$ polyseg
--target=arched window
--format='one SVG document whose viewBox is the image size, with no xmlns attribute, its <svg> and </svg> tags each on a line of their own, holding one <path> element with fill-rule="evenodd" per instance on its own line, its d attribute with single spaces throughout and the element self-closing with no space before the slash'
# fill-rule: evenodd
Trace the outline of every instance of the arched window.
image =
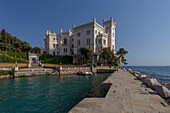
<svg viewBox="0 0 170 113">
<path fill-rule="evenodd" d="M 65 37 L 64 42 L 64 44 L 67 44 L 67 39 Z"/>
</svg>

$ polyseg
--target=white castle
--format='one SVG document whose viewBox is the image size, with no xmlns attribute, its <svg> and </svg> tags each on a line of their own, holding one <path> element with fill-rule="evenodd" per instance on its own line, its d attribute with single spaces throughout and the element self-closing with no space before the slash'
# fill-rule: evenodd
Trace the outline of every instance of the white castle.
<svg viewBox="0 0 170 113">
<path fill-rule="evenodd" d="M 111 50 L 115 51 L 115 34 L 116 22 L 115 20 L 114 22 L 112 17 L 110 17 L 110 20 L 105 21 L 103 18 L 103 26 L 99 24 L 96 22 L 96 18 L 93 18 L 93 21 L 88 23 L 84 24 L 78 26 L 72 25 L 72 33 L 70 29 L 67 31 L 62 31 L 64 30 L 60 29 L 60 34 L 56 34 L 55 32 L 51 33 L 50 30 L 47 30 L 45 34 L 44 40 L 45 44 L 45 48 L 41 48 L 41 54 L 49 54 L 62 56 L 66 55 L 71 56 L 73 56 L 73 63 L 80 63 L 80 53 L 79 48 L 82 46 L 86 46 L 93 50 L 93 59 L 92 61 L 96 63 L 98 62 L 102 62 L 101 54 L 100 54 L 102 49 L 108 47 L 110 47 Z"/>
</svg>

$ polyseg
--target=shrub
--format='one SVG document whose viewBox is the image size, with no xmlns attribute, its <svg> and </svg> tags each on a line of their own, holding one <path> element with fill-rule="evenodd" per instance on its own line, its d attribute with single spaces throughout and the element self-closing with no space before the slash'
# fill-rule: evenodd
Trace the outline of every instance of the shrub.
<svg viewBox="0 0 170 113">
<path fill-rule="evenodd" d="M 60 62 L 63 64 L 72 64 L 73 60 L 73 57 L 71 56 L 57 56 L 51 55 L 41 54 L 43 55 L 39 55 L 39 60 L 42 60 L 44 64 L 45 63 L 49 63 L 56 64 L 60 64 Z"/>
<path fill-rule="evenodd" d="M 96 67 L 97 67 L 97 63 L 94 63 L 93 66 Z"/>
<path fill-rule="evenodd" d="M 29 61 L 25 60 L 18 58 L 12 58 L 8 56 L 4 55 L 0 55 L 0 63 L 15 63 L 17 61 L 19 63 L 27 63 Z"/>
<path fill-rule="evenodd" d="M 10 56 L 14 57 L 15 59 L 15 57 L 18 58 L 22 58 L 26 60 L 28 59 L 27 54 L 28 53 L 17 52 L 13 52 L 9 51 L 6 53 Z"/>
<path fill-rule="evenodd" d="M 14 75 L 14 71 L 2 70 L 0 70 L 0 76 L 3 75 Z"/>
</svg>

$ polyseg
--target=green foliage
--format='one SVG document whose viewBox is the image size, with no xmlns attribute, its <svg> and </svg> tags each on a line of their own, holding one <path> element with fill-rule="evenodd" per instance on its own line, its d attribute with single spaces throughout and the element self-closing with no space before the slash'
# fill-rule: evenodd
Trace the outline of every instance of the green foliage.
<svg viewBox="0 0 170 113">
<path fill-rule="evenodd" d="M 108 64 L 112 64 L 111 63 L 115 58 L 114 51 L 111 51 L 110 48 L 103 48 L 102 53 L 102 57 L 106 60 Z"/>
<path fill-rule="evenodd" d="M 2 70 L 0 70 L 0 76 L 3 75 L 14 75 L 14 71 Z"/>
<path fill-rule="evenodd" d="M 17 61 L 19 63 L 27 63 L 28 61 L 18 58 L 12 58 L 8 56 L 4 55 L 0 55 L 0 63 L 15 63 Z"/>
<path fill-rule="evenodd" d="M 97 67 L 97 63 L 94 63 L 93 66 L 96 67 Z"/>
<path fill-rule="evenodd" d="M 120 66 L 120 59 L 116 58 L 118 57 L 113 57 L 115 58 L 111 61 L 112 66 Z M 118 59 L 118 60 L 117 61 L 117 59 Z"/>
<path fill-rule="evenodd" d="M 6 51 L 21 52 L 27 52 L 31 50 L 33 48 L 29 45 L 30 44 L 25 41 L 22 41 L 19 39 L 13 36 L 10 35 L 12 34 L 10 34 L 3 29 L 1 33 L 0 31 L 0 49 L 4 51 L 8 50 Z"/>
<path fill-rule="evenodd" d="M 41 52 L 41 48 L 37 47 L 35 47 L 31 49 L 31 52 L 34 53 L 40 53 Z"/>
<path fill-rule="evenodd" d="M 27 57 L 27 53 L 23 53 L 11 52 L 7 51 L 9 52 L 5 52 L 1 50 L 0 51 L 0 63 L 15 63 L 17 61 L 19 63 L 27 63 L 28 62 Z"/>
<path fill-rule="evenodd" d="M 21 58 L 27 60 L 28 60 L 28 56 L 27 53 L 18 52 L 14 52 L 8 51 L 7 53 L 8 55 L 13 57 L 16 58 Z"/>
<path fill-rule="evenodd" d="M 121 58 L 121 62 L 126 65 L 129 64 L 125 61 L 127 61 L 124 56 L 129 52 L 127 51 L 123 48 L 120 48 L 118 52 L 115 54 L 119 56 L 116 61 L 120 60 Z"/>
<path fill-rule="evenodd" d="M 0 63 L 15 63 L 17 61 L 19 63 L 27 63 L 28 61 L 24 59 L 22 59 L 19 57 L 17 57 L 15 58 L 9 55 L 8 56 L 5 54 L 6 53 L 0 50 Z M 24 57 L 26 53 L 24 55 L 24 53 L 20 53 L 22 55 L 23 54 Z M 9 54 L 13 54 L 11 53 L 13 52 L 8 52 Z M 14 54 L 19 54 L 17 53 L 13 53 Z"/>
<path fill-rule="evenodd" d="M 45 54 L 41 54 L 40 56 L 39 54 L 39 60 L 42 60 L 44 62 L 42 63 L 47 63 L 58 64 L 62 63 L 63 64 L 72 64 L 73 60 L 72 56 L 57 56 Z"/>
<path fill-rule="evenodd" d="M 89 63 L 87 62 L 90 61 L 92 57 L 92 50 L 86 46 L 84 46 L 80 47 L 81 56 L 82 55 L 85 59 L 85 63 Z"/>
</svg>

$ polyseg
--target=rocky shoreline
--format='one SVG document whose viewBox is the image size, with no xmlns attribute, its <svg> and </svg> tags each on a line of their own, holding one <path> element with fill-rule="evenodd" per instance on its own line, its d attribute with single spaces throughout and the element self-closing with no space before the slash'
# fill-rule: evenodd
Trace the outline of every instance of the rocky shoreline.
<svg viewBox="0 0 170 113">
<path fill-rule="evenodd" d="M 85 98 L 70 110 L 69 113 L 120 113 L 170 113 L 170 100 L 167 93 L 163 92 L 162 93 L 163 98 L 160 96 L 161 92 L 160 87 L 162 88 L 163 87 L 163 91 L 165 91 L 164 89 L 169 90 L 164 86 L 153 78 L 150 77 L 146 75 L 143 75 L 138 72 L 134 71 L 130 69 L 126 70 L 120 70 L 119 68 L 119 70 L 115 72 L 104 81 L 103 84 L 110 85 L 110 88 L 107 93 L 105 97 L 101 98 L 94 97 L 92 98 Z M 156 89 L 158 93 L 154 90 L 151 89 Z M 151 83 L 147 81 L 152 81 L 152 83 Z M 155 81 L 155 86 L 154 84 Z"/>
<path fill-rule="evenodd" d="M 160 96 L 168 101 L 169 104 L 170 102 L 170 82 L 163 82 L 159 80 L 157 80 L 157 79 L 144 74 L 142 74 L 139 72 L 135 71 L 131 69 L 127 69 L 127 71 L 128 71 L 138 79 L 143 82 L 143 83 L 149 87 L 153 90 L 157 92 Z"/>
</svg>

